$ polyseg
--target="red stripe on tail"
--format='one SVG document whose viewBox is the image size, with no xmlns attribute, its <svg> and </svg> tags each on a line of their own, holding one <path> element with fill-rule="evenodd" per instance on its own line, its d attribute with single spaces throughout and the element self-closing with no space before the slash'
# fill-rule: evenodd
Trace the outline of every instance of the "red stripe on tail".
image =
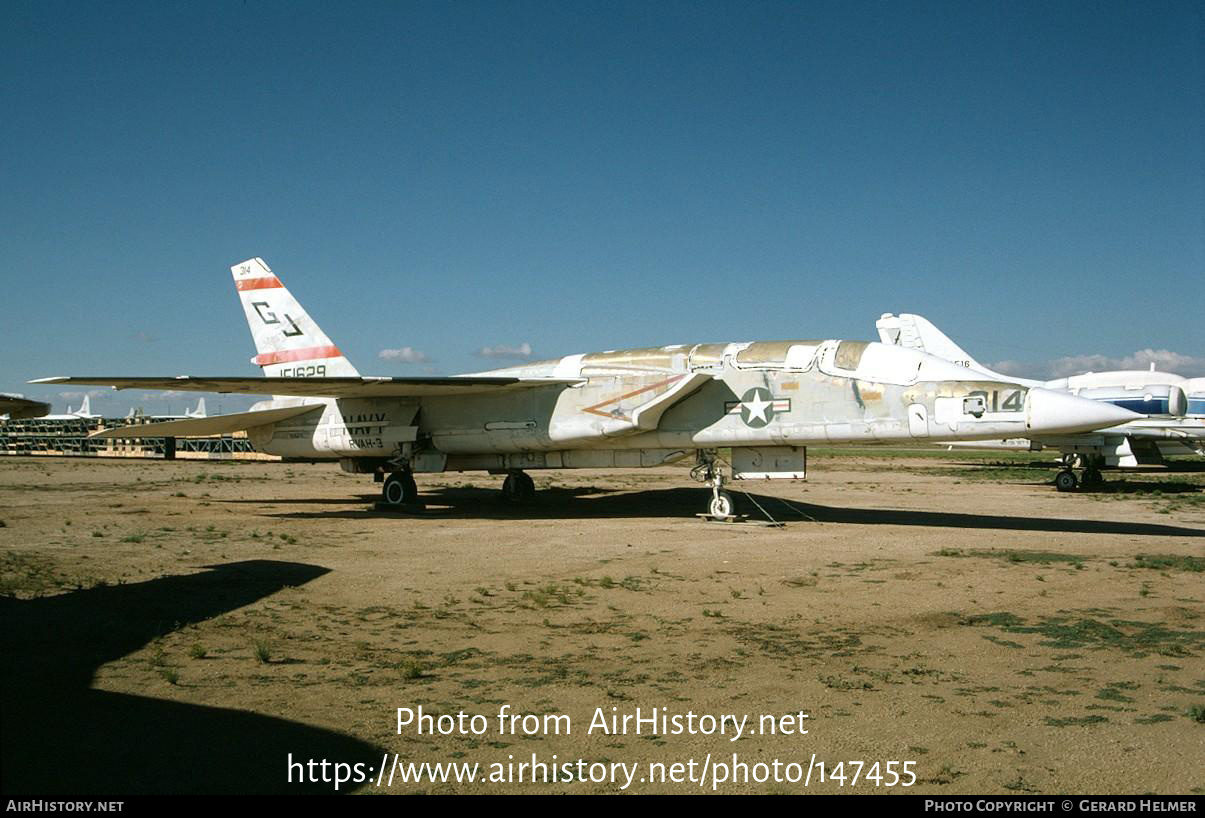
<svg viewBox="0 0 1205 818">
<path fill-rule="evenodd" d="M 248 279 L 236 280 L 236 290 L 241 291 L 271 288 L 279 288 L 284 287 L 277 277 L 273 276 L 267 276 Z"/>
<path fill-rule="evenodd" d="M 256 365 L 263 366 L 273 364 L 306 360 L 323 359 L 340 357 L 342 354 L 336 346 L 324 346 L 264 353 L 255 356 L 252 360 Z"/>
</svg>

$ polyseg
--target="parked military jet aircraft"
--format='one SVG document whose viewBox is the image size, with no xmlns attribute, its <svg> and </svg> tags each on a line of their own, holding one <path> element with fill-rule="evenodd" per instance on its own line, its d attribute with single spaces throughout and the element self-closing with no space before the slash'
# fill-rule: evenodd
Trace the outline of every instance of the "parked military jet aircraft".
<svg viewBox="0 0 1205 818">
<path fill-rule="evenodd" d="M 1122 423 L 1138 416 L 1125 409 L 1042 388 L 1031 388 L 1007 378 L 982 376 L 922 351 L 863 341 L 824 340 L 705 343 L 582 354 L 469 375 L 419 378 L 362 377 L 260 258 L 254 258 L 231 268 L 265 377 L 56 377 L 35 382 L 273 395 L 244 413 L 116 428 L 98 433 L 105 438 L 207 435 L 246 430 L 257 450 L 289 457 L 337 459 L 348 473 L 374 473 L 389 504 L 413 503 L 418 497 L 413 473 L 478 470 L 505 475 L 503 495 L 516 503 L 530 499 L 535 485 L 526 472 L 533 469 L 654 466 L 693 457 L 696 475 L 711 486 L 710 514 L 726 520 L 733 514 L 733 498 L 725 489 L 719 447 L 731 448 L 733 478 L 803 478 L 807 443 L 967 440 L 1082 431 Z"/>
<path fill-rule="evenodd" d="M 1061 391 L 1096 401 L 1120 406 L 1146 416 L 1126 423 L 1085 433 L 1041 433 L 1006 439 L 955 444 L 961 447 L 1042 451 L 1046 447 L 1062 452 L 1065 468 L 1056 475 L 1055 484 L 1058 491 L 1071 491 L 1080 483 L 1071 467 L 1083 467 L 1082 484 L 1095 485 L 1102 481 L 1101 467 L 1129 468 L 1162 463 L 1164 453 L 1195 451 L 1205 457 L 1205 378 L 1188 379 L 1176 374 L 1155 371 L 1153 365 L 1150 370 L 1091 372 L 1043 382 L 1019 377 L 1012 380 L 1028 387 Z M 906 313 L 898 315 L 885 314 L 876 323 L 882 342 L 933 354 L 993 379 L 1006 378 L 979 363 L 924 317 Z"/>
</svg>

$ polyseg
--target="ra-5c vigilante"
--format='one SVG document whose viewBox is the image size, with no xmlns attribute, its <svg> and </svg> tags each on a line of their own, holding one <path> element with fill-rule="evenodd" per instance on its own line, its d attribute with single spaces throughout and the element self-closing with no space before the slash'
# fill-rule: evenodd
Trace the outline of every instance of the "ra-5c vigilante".
<svg viewBox="0 0 1205 818">
<path fill-rule="evenodd" d="M 35 382 L 96 384 L 116 387 L 272 395 L 247 412 L 110 429 L 97 435 L 117 438 L 215 435 L 245 430 L 257 450 L 286 457 L 337 459 L 346 472 L 372 474 L 382 483 L 385 504 L 410 504 L 418 500 L 414 473 L 481 470 L 506 475 L 502 493 L 513 502 L 527 502 L 535 492 L 529 469 L 632 468 L 690 460 L 711 489 L 709 514 L 727 520 L 735 511 L 717 449 L 730 447 L 733 478 L 804 478 L 808 443 L 859 444 L 899 441 L 961 441 L 1077 432 L 1111 426 L 1139 417 L 1126 409 L 1008 380 L 985 377 L 925 352 L 874 342 L 839 340 L 764 341 L 673 345 L 582 354 L 456 377 L 362 377 L 260 258 L 253 258 L 231 268 L 265 377 L 56 377 Z"/>
</svg>

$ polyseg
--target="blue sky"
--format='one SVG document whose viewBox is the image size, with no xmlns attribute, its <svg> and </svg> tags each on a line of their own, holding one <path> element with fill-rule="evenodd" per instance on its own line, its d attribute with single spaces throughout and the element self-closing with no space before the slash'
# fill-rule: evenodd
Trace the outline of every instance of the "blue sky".
<svg viewBox="0 0 1205 818">
<path fill-rule="evenodd" d="M 1190 375 L 1205 374 L 1200 318 L 1205 296 L 1205 31 L 1200 3 L 624 3 L 620 2 L 248 3 L 7 2 L 0 9 L 3 331 L 0 390 L 53 399 L 58 410 L 73 397 L 23 382 L 58 374 L 258 374 L 227 267 L 262 255 L 363 373 L 452 373 L 508 364 L 507 352 L 543 357 L 624 346 L 761 338 L 874 337 L 873 320 L 885 310 L 923 313 L 984 362 L 1007 362 L 1036 375 L 1065 359 L 1121 362 L 1149 351 Z M 119 394 L 93 404 L 125 413 L 132 399 Z"/>
</svg>

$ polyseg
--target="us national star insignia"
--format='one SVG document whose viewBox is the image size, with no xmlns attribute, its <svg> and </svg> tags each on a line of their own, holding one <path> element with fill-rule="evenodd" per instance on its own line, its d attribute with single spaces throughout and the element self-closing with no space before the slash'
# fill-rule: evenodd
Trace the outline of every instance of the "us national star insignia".
<svg viewBox="0 0 1205 818">
<path fill-rule="evenodd" d="M 768 390 L 762 387 L 755 387 L 748 390 L 739 402 L 727 402 L 725 406 L 726 414 L 740 414 L 742 421 L 751 428 L 762 428 L 769 424 L 777 414 L 790 410 L 791 403 L 790 399 L 774 398 Z"/>
</svg>

